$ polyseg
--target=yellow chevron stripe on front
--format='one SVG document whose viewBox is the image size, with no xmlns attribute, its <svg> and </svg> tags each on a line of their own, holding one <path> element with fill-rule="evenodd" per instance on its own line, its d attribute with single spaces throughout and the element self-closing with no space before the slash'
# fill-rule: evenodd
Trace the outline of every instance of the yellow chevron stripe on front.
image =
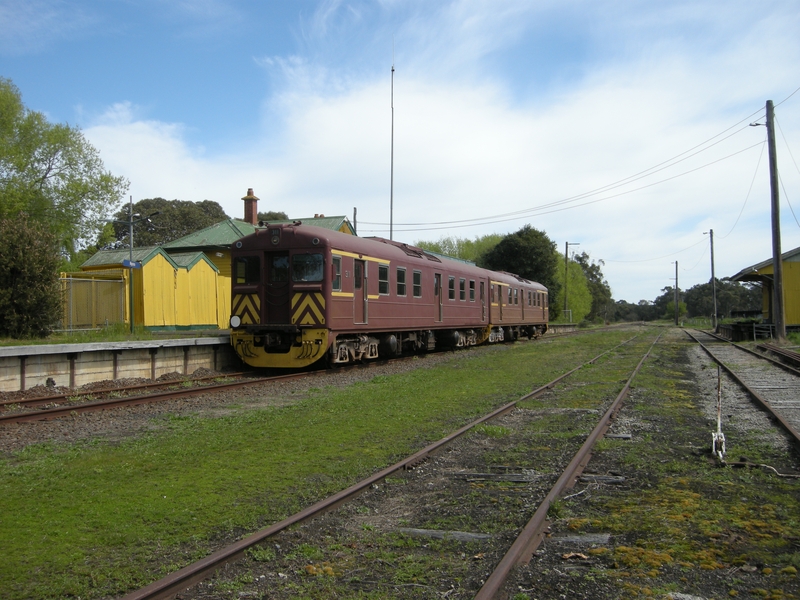
<svg viewBox="0 0 800 600">
<path fill-rule="evenodd" d="M 260 308 L 260 297 L 256 294 L 248 294 L 246 295 L 235 295 L 232 305 L 232 314 L 239 316 L 244 324 L 255 324 L 259 322 Z"/>
<path fill-rule="evenodd" d="M 311 325 L 324 324 L 324 317 L 323 313 L 325 306 L 325 300 L 323 295 L 318 293 L 294 293 L 292 300 L 292 323 L 303 325 Z"/>
</svg>

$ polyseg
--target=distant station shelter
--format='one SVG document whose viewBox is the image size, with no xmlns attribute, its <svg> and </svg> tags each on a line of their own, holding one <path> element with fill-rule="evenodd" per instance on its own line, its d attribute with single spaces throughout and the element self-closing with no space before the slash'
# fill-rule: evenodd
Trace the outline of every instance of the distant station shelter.
<svg viewBox="0 0 800 600">
<path fill-rule="evenodd" d="M 756 283 L 760 283 L 762 288 L 762 310 L 760 316 L 761 328 L 763 337 L 769 337 L 771 329 L 775 324 L 774 305 L 774 267 L 772 258 L 746 268 L 730 278 L 733 281 Z M 785 319 L 787 331 L 800 331 L 800 247 L 782 254 Z M 759 329 L 755 328 L 757 338 Z"/>
</svg>

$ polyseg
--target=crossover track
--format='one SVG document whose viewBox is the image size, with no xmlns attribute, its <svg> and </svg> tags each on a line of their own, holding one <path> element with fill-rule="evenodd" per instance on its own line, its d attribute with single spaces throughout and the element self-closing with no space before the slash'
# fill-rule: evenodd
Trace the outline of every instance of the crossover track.
<svg viewBox="0 0 800 600">
<path fill-rule="evenodd" d="M 800 445 L 800 371 L 766 356 L 742 347 L 706 332 L 697 331 L 691 332 L 687 330 L 686 333 L 749 394 L 765 410 L 776 420 L 793 439 L 796 444 Z M 714 350 L 709 349 L 713 344 Z"/>
<path fill-rule="evenodd" d="M 340 492 L 320 501 L 280 522 L 253 534 L 141 589 L 124 596 L 122 600 L 151 600 L 172 598 L 183 590 L 205 579 L 224 565 L 242 557 L 248 549 L 261 543 L 268 538 L 295 525 L 325 513 L 351 500 L 377 483 L 396 472 L 412 468 L 443 447 L 457 439 L 477 426 L 509 412 L 515 408 L 519 402 L 541 395 L 563 380 L 582 368 L 593 363 L 602 357 L 633 340 L 634 336 L 560 376 L 516 400 L 502 406 L 395 464 L 384 469 Z"/>
</svg>

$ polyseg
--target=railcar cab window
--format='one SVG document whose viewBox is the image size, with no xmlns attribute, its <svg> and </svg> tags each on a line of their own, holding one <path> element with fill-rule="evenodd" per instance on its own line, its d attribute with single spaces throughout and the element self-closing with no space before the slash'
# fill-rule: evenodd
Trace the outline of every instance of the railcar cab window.
<svg viewBox="0 0 800 600">
<path fill-rule="evenodd" d="M 322 254 L 315 253 L 313 254 L 297 254 L 292 257 L 292 281 L 297 282 L 319 282 L 323 280 L 323 259 Z"/>
<path fill-rule="evenodd" d="M 413 273 L 413 296 L 417 298 L 422 297 L 422 275 L 421 271 L 414 270 Z"/>
<path fill-rule="evenodd" d="M 379 291 L 379 295 L 389 295 L 389 266 L 384 264 L 379 264 L 378 269 Z"/>
<path fill-rule="evenodd" d="M 449 296 L 448 296 L 450 300 L 455 300 L 455 277 L 451 276 L 449 276 Z"/>
<path fill-rule="evenodd" d="M 341 257 L 333 255 L 332 258 L 332 291 L 341 291 Z"/>
<path fill-rule="evenodd" d="M 277 254 L 272 257 L 272 260 L 270 274 L 270 278 L 272 282 L 288 282 L 289 278 L 289 258 L 287 254 Z"/>
<path fill-rule="evenodd" d="M 258 256 L 244 256 L 242 257 L 237 257 L 235 263 L 235 283 L 244 285 L 249 284 L 255 284 L 259 283 L 261 276 L 260 260 Z"/>
<path fill-rule="evenodd" d="M 406 296 L 406 269 L 404 268 L 398 267 L 396 273 L 397 296 Z"/>
</svg>

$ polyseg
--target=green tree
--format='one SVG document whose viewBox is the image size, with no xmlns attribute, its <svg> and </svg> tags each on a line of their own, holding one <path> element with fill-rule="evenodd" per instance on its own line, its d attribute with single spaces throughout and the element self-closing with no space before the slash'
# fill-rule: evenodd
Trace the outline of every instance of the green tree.
<svg viewBox="0 0 800 600">
<path fill-rule="evenodd" d="M 270 211 L 266 212 L 257 212 L 257 218 L 259 221 L 270 222 L 280 221 L 284 221 L 288 220 L 287 213 L 278 211 Z"/>
<path fill-rule="evenodd" d="M 612 300 L 612 294 L 611 289 L 602 272 L 601 267 L 605 264 L 601 259 L 595 263 L 585 251 L 580 254 L 574 255 L 573 260 L 580 266 L 583 271 L 589 291 L 591 295 L 591 309 L 587 317 L 591 319 L 599 318 L 608 319 L 608 309 Z"/>
<path fill-rule="evenodd" d="M 565 290 L 567 295 L 567 308 L 570 312 L 571 322 L 580 323 L 589 315 L 592 307 L 592 297 L 586 277 L 580 264 L 570 259 L 568 263 L 568 276 L 567 285 L 564 287 L 564 270 L 563 266 L 556 271 L 556 279 L 560 284 L 560 288 L 555 297 L 551 297 L 550 304 L 556 303 L 559 308 L 564 307 L 564 296 Z M 560 263 L 560 253 L 558 257 Z"/>
<path fill-rule="evenodd" d="M 63 272 L 75 272 L 80 271 L 80 266 L 98 251 L 105 248 L 114 246 L 116 240 L 113 222 L 108 222 L 103 228 L 98 235 L 95 242 L 85 248 L 74 253 L 69 259 L 63 258 L 59 270 Z"/>
<path fill-rule="evenodd" d="M 550 300 L 550 319 L 556 319 L 560 313 L 560 307 L 552 299 L 557 298 L 562 286 L 556 274 L 559 263 L 559 256 L 556 251 L 556 244 L 542 231 L 537 230 L 528 224 L 516 232 L 507 235 L 490 250 L 483 255 L 478 262 L 480 266 L 494 270 L 511 272 L 533 281 L 540 283 L 548 288 Z"/>
<path fill-rule="evenodd" d="M 675 304 L 674 299 L 666 303 L 665 312 L 661 317 L 665 319 L 674 321 L 675 315 Z M 678 317 L 679 321 L 685 318 L 688 313 L 687 306 L 685 302 L 679 301 L 678 306 Z"/>
<path fill-rule="evenodd" d="M 31 337 L 44 337 L 50 333 L 60 318 L 61 302 L 58 274 L 58 268 L 60 261 L 58 241 L 55 235 L 43 230 L 24 213 L 18 213 L 14 217 L 0 219 L 0 335 L 16 338 Z"/>
<path fill-rule="evenodd" d="M 478 263 L 483 255 L 496 246 L 504 237 L 500 234 L 489 234 L 482 236 L 477 236 L 473 239 L 444 236 L 437 241 L 419 241 L 415 244 L 421 248 L 430 251 Z"/>
<path fill-rule="evenodd" d="M 199 202 L 176 200 L 168 200 L 159 197 L 151 199 L 143 199 L 133 204 L 133 213 L 142 219 L 134 224 L 134 246 L 140 247 L 161 245 L 223 221 L 229 218 L 217 202 L 206 200 Z M 128 246 L 130 206 L 125 206 L 116 213 L 114 225 L 115 237 L 121 243 Z M 148 219 L 154 213 L 158 213 Z"/>
<path fill-rule="evenodd" d="M 106 171 L 96 149 L 89 144 L 78 129 L 69 125 L 49 123 L 42 113 L 29 110 L 24 106 L 18 88 L 8 79 L 0 78 L 0 218 L 12 218 L 24 211 L 30 221 L 38 223 L 41 228 L 54 234 L 63 253 L 71 254 L 87 244 L 99 231 L 128 187 L 128 183 L 123 177 L 116 177 Z"/>
<path fill-rule="evenodd" d="M 738 282 L 716 280 L 717 313 L 720 319 L 730 315 L 732 310 L 761 310 L 762 294 L 760 286 L 755 285 L 745 285 Z M 710 282 L 696 285 L 686 291 L 684 296 L 689 317 L 710 317 L 714 312 L 713 290 Z"/>
</svg>

